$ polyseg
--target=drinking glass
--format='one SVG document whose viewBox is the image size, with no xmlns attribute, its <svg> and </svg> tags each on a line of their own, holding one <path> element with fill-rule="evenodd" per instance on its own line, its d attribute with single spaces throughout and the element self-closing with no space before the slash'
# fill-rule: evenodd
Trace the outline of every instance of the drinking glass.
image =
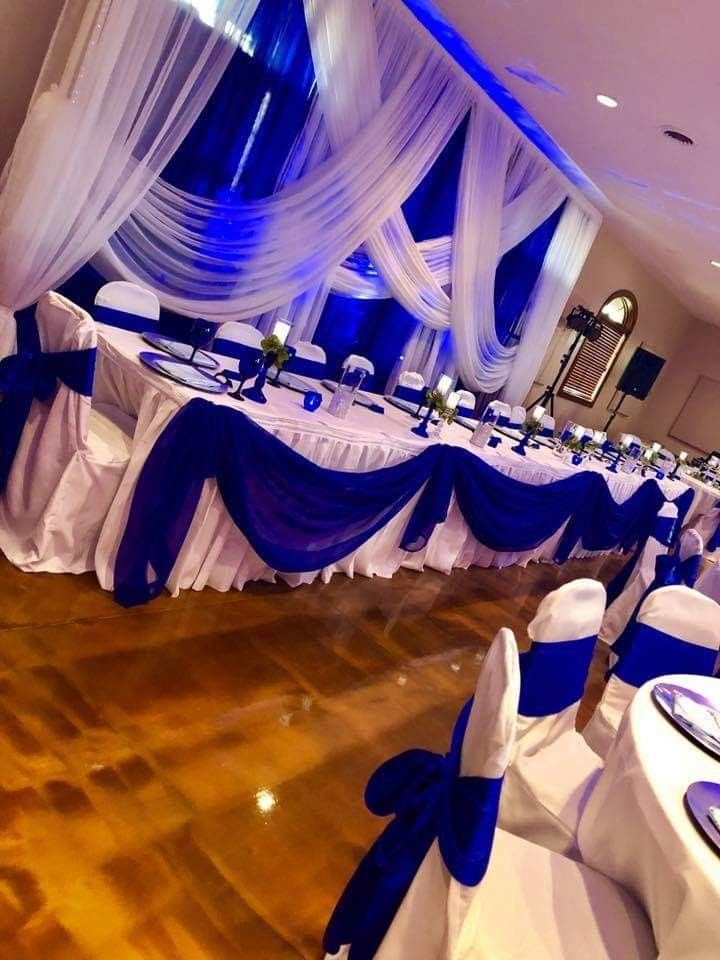
<svg viewBox="0 0 720 960">
<path fill-rule="evenodd" d="M 189 334 L 190 342 L 193 348 L 189 361 L 192 364 L 198 350 L 211 347 L 217 331 L 218 324 L 203 318 L 196 318 L 192 324 Z"/>
</svg>

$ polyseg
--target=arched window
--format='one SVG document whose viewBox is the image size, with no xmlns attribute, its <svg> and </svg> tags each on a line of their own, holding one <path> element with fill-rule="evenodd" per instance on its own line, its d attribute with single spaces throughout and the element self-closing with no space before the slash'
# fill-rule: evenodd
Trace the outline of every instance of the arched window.
<svg viewBox="0 0 720 960">
<path fill-rule="evenodd" d="M 574 358 L 559 392 L 560 396 L 584 405 L 592 406 L 597 398 L 635 324 L 637 316 L 637 301 L 632 291 L 620 290 L 613 293 L 604 303 L 597 315 L 602 322 L 602 332 L 600 338 L 593 342 L 584 340 Z"/>
</svg>

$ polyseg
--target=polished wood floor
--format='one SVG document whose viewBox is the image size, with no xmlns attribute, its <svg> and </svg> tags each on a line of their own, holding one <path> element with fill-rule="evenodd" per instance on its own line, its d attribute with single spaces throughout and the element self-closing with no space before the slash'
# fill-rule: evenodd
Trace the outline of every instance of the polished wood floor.
<svg viewBox="0 0 720 960">
<path fill-rule="evenodd" d="M 165 596 L 146 608 L 124 611 L 99 589 L 93 578 L 21 574 L 0 560 L 0 960 L 210 960 L 318 958 L 324 922 L 351 869 L 380 826 L 361 804 L 364 784 L 377 763 L 413 745 L 444 751 L 455 715 L 473 688 L 479 660 L 499 626 L 511 626 L 520 638 L 542 595 L 575 576 L 598 575 L 605 581 L 618 562 L 576 561 L 558 569 L 549 565 L 440 574 L 402 572 L 392 580 L 336 579 L 295 590 L 261 583 L 238 593 L 187 593 L 175 600 Z M 588 701 L 597 696 L 601 671 L 598 663 Z"/>
</svg>

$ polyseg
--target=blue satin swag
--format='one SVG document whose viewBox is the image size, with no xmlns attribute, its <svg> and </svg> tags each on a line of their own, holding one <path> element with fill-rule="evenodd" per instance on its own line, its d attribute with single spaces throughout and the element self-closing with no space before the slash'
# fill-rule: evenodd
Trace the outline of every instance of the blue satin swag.
<svg viewBox="0 0 720 960">
<path fill-rule="evenodd" d="M 474 537 L 492 551 L 515 552 L 534 549 L 566 526 L 554 559 L 563 563 L 577 543 L 590 550 L 607 550 L 619 546 L 627 548 L 646 538 L 665 499 L 656 481 L 647 479 L 624 504 L 615 503 L 602 476 L 589 470 L 545 485 L 528 484 L 503 474 L 467 450 L 443 444 L 432 444 L 417 456 L 390 467 L 359 473 L 325 469 L 306 459 L 240 412 L 197 398 L 185 405 L 167 425 L 147 458 L 139 476 L 115 566 L 115 599 L 126 605 L 140 604 L 158 595 L 166 583 L 192 521 L 205 479 L 215 479 L 229 514 L 257 553 L 270 567 L 285 573 L 319 570 L 349 555 L 389 522 L 422 489 L 399 545 L 412 553 L 424 548 L 436 525 L 445 522 L 453 494 Z"/>
<path fill-rule="evenodd" d="M 0 493 L 4 490 L 33 400 L 49 401 L 60 381 L 76 392 L 89 397 L 92 393 L 96 355 L 96 349 L 55 352 L 42 352 L 34 307 L 19 312 L 16 317 L 17 353 L 0 360 L 0 477 Z"/>
<path fill-rule="evenodd" d="M 463 706 L 454 730 L 450 750 L 445 756 L 425 750 L 408 750 L 382 764 L 370 778 L 364 795 L 367 808 L 377 816 L 395 815 L 360 863 L 341 896 L 326 929 L 323 944 L 326 951 L 336 954 L 343 945 L 350 945 L 349 960 L 372 960 L 430 847 L 437 840 L 444 863 L 452 876 L 464 885 L 475 886 L 481 881 L 488 867 L 497 818 L 502 778 L 465 777 L 459 774 L 462 744 L 472 705 L 472 699 Z"/>
</svg>

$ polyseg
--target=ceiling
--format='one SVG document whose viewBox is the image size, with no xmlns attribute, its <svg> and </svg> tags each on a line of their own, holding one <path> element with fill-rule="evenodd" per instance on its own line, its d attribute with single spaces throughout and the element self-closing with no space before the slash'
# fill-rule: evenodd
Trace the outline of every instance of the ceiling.
<svg viewBox="0 0 720 960">
<path fill-rule="evenodd" d="M 720 3 L 713 0 L 569 0 L 434 0 L 435 7 L 452 23 L 490 69 L 602 191 L 605 220 L 635 254 L 698 318 L 720 325 L 720 270 L 709 263 L 720 258 L 720 62 L 717 39 L 720 32 Z M 696 140 L 693 147 L 676 144 L 661 133 L 664 127 L 674 127 Z M 609 94 L 620 102 L 616 110 L 601 106 L 594 100 L 597 93 Z"/>
</svg>

